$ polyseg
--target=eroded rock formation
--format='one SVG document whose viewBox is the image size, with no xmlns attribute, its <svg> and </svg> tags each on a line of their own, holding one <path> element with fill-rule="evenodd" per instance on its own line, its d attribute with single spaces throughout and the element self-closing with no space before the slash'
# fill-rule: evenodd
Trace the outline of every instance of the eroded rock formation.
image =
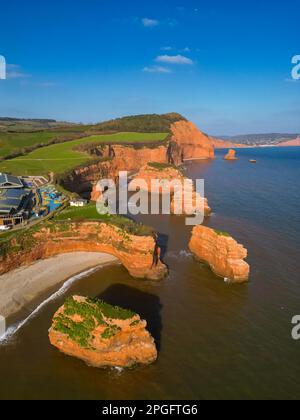
<svg viewBox="0 0 300 420">
<path fill-rule="evenodd" d="M 247 256 L 247 250 L 226 233 L 217 231 L 213 229 L 199 225 L 199 226 L 194 227 L 189 245 L 189 247 L 193 254 L 201 261 L 206 262 L 217 275 L 230 280 L 236 283 L 241 283 L 247 281 L 249 277 L 250 267 L 244 260 Z"/>
<path fill-rule="evenodd" d="M 208 200 L 195 191 L 194 183 L 189 179 L 185 178 L 182 172 L 174 166 L 170 165 L 153 163 L 149 163 L 149 164 L 141 168 L 130 183 L 131 188 L 135 190 L 138 186 L 141 190 L 145 189 L 147 191 L 161 194 L 169 191 L 168 187 L 170 186 L 170 208 L 171 214 L 190 215 L 204 211 L 204 215 L 207 216 L 211 214 L 211 209 L 208 204 Z M 160 188 L 152 188 L 153 184 L 153 180 L 159 182 L 161 186 Z M 94 195 L 96 197 L 96 191 Z"/>
<path fill-rule="evenodd" d="M 60 254 L 79 251 L 80 252 L 101 252 L 113 255 L 119 259 L 120 261 L 133 277 L 140 278 L 146 278 L 154 280 L 162 279 L 165 275 L 167 271 L 166 266 L 160 261 L 160 250 L 156 242 L 155 236 L 146 233 L 139 236 L 133 233 L 129 233 L 126 229 L 108 223 L 90 222 L 75 223 L 75 222 L 65 223 L 59 223 L 49 225 L 34 233 L 30 236 L 26 231 L 21 238 L 14 238 L 8 246 L 8 253 L 2 252 L 0 259 L 0 275 L 38 260 L 48 258 Z"/>
<path fill-rule="evenodd" d="M 171 125 L 172 137 L 171 142 L 175 143 L 177 147 L 176 153 L 179 157 L 181 160 L 204 159 L 210 159 L 214 158 L 214 148 L 212 138 L 201 132 L 192 122 L 186 121 L 178 121 Z M 178 160 L 178 156 L 174 158 L 175 164 Z M 172 152 L 175 154 L 175 151 Z"/>
<path fill-rule="evenodd" d="M 102 367 L 119 367 L 126 368 L 138 365 L 147 365 L 154 362 L 157 358 L 157 352 L 154 340 L 146 329 L 147 325 L 146 321 L 141 319 L 139 315 L 127 310 L 117 307 L 113 307 L 106 303 L 78 296 L 75 296 L 68 299 L 62 307 L 58 310 L 54 316 L 52 326 L 49 331 L 49 335 L 50 343 L 57 348 L 63 353 L 80 359 L 90 366 L 99 368 Z"/>
<path fill-rule="evenodd" d="M 230 149 L 224 158 L 226 160 L 237 160 L 236 153 L 236 151 L 232 149 Z"/>
</svg>

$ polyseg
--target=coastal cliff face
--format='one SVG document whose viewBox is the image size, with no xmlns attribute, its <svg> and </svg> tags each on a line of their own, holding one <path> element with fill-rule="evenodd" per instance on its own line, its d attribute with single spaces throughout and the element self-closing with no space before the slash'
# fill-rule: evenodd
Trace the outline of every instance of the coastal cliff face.
<svg viewBox="0 0 300 420">
<path fill-rule="evenodd" d="M 280 147 L 291 147 L 300 146 L 300 136 L 296 138 L 297 139 L 282 142 L 277 145 Z"/>
<path fill-rule="evenodd" d="M 160 280 L 165 276 L 167 271 L 166 266 L 160 261 L 160 250 L 153 236 L 137 236 L 129 233 L 125 230 L 111 224 L 95 222 L 69 223 L 64 223 L 53 224 L 38 231 L 27 237 L 23 237 L 22 241 L 17 239 L 12 239 L 12 243 L 9 244 L 11 252 L 3 253 L 0 258 L 0 275 L 20 267 L 31 264 L 32 262 L 65 253 L 74 252 L 101 252 L 113 255 L 119 259 L 120 261 L 133 277 L 140 278 L 145 278 L 153 280 Z"/>
<path fill-rule="evenodd" d="M 235 283 L 239 283 L 246 282 L 249 277 L 250 267 L 244 260 L 247 256 L 247 250 L 226 233 L 221 232 L 202 226 L 195 226 L 192 232 L 192 237 L 189 244 L 189 247 L 193 254 L 201 261 L 205 262 L 209 265 L 216 275 L 229 279 Z"/>
<path fill-rule="evenodd" d="M 215 155 L 214 154 L 214 148 L 212 138 L 211 138 L 200 131 L 192 122 L 186 121 L 178 121 L 171 125 L 172 137 L 171 141 L 175 143 L 178 148 L 177 152 L 180 156 L 181 160 L 198 159 L 213 159 Z"/>
<path fill-rule="evenodd" d="M 224 160 L 237 160 L 238 158 L 236 156 L 236 151 L 232 149 L 230 149 L 226 155 L 225 154 Z"/>
<path fill-rule="evenodd" d="M 104 302 L 93 300 L 78 296 L 75 296 L 68 299 L 62 307 L 54 315 L 52 326 L 49 331 L 49 342 L 63 353 L 76 358 L 83 360 L 87 365 L 98 368 L 105 367 L 115 367 L 128 368 L 137 365 L 147 365 L 154 362 L 157 358 L 157 352 L 154 340 L 146 329 L 147 325 L 146 321 L 141 319 L 139 315 L 127 310 L 109 305 Z"/>
<path fill-rule="evenodd" d="M 88 192 L 93 191 L 94 186 L 99 180 L 108 178 L 117 181 L 120 171 L 125 171 L 132 172 L 137 171 L 149 162 L 167 163 L 168 159 L 167 146 L 159 146 L 155 148 L 148 148 L 146 147 L 138 148 L 127 146 L 114 145 L 109 147 L 105 147 L 101 152 L 103 157 L 108 159 L 108 160 L 90 164 L 80 168 L 76 169 L 64 179 L 63 183 L 65 188 L 71 191 L 79 193 Z M 96 201 L 92 192 L 92 200 Z"/>
<path fill-rule="evenodd" d="M 80 194 L 93 191 L 94 186 L 100 179 L 107 178 L 116 180 L 120 171 L 136 172 L 146 165 L 150 162 L 154 162 L 162 164 L 173 164 L 177 166 L 181 165 L 185 159 L 209 159 L 214 158 L 214 149 L 212 139 L 204 134 L 192 123 L 184 120 L 173 123 L 170 128 L 172 134 L 170 138 L 165 144 L 146 146 L 128 145 L 92 146 L 90 150 L 85 150 L 95 156 L 102 157 L 104 161 L 94 162 L 73 170 L 72 173 L 68 174 L 63 181 L 64 187 L 69 190 Z"/>
</svg>

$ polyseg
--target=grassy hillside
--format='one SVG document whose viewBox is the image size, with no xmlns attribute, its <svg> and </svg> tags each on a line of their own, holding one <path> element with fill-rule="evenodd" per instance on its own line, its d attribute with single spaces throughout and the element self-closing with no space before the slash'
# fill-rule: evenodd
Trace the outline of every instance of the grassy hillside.
<svg viewBox="0 0 300 420">
<path fill-rule="evenodd" d="M 0 133 L 0 158 L 6 158 L 11 156 L 29 152 L 37 147 L 42 146 L 56 142 L 61 142 L 75 138 L 77 138 L 81 135 L 84 135 L 84 131 L 70 130 L 66 129 L 61 131 L 57 130 L 50 131 L 15 133 Z"/>
<path fill-rule="evenodd" d="M 88 137 L 92 135 L 97 135 L 117 133 L 169 133 L 171 124 L 177 121 L 185 119 L 180 115 L 175 113 L 159 115 L 156 114 L 131 116 L 117 119 L 93 125 L 76 125 L 68 123 L 58 123 L 53 120 L 19 120 L 0 117 L 0 160 L 9 159 L 30 153 L 34 150 L 48 145 L 70 141 L 83 137 Z M 98 141 L 97 136 L 94 141 Z"/>
<path fill-rule="evenodd" d="M 39 131 L 47 129 L 50 129 L 62 127 L 72 126 L 73 124 L 65 122 L 58 122 L 52 119 L 24 119 L 4 117 L 0 117 L 0 132 L 23 132 L 27 131 L 28 132 Z"/>
<path fill-rule="evenodd" d="M 0 172 L 6 172 L 18 175 L 41 175 L 53 172 L 57 174 L 62 173 L 86 162 L 93 157 L 82 151 L 74 150 L 77 147 L 84 144 L 97 144 L 122 143 L 127 144 L 150 143 L 163 141 L 167 137 L 168 133 L 127 133 L 120 133 L 108 135 L 97 135 L 75 140 L 57 144 L 40 148 L 24 156 L 21 156 L 13 159 L 0 162 Z"/>
<path fill-rule="evenodd" d="M 170 127 L 172 123 L 182 120 L 185 120 L 185 118 L 179 114 L 175 113 L 171 113 L 167 114 L 160 115 L 156 114 L 152 114 L 131 116 L 120 118 L 95 125 L 92 129 L 98 132 L 120 132 L 118 131 L 127 132 L 170 132 Z"/>
</svg>

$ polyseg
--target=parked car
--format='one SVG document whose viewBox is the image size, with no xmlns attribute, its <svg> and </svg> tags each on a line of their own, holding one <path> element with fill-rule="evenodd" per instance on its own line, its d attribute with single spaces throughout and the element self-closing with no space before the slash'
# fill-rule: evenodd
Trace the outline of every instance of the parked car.
<svg viewBox="0 0 300 420">
<path fill-rule="evenodd" d="M 0 225 L 0 231 L 6 231 L 12 229 L 12 227 L 10 226 Z"/>
</svg>

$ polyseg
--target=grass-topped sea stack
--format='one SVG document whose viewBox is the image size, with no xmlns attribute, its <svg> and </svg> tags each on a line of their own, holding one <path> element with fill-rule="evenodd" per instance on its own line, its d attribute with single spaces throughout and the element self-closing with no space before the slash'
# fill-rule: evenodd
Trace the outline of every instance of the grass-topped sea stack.
<svg viewBox="0 0 300 420">
<path fill-rule="evenodd" d="M 157 352 L 154 340 L 146 329 L 147 324 L 145 320 L 141 320 L 140 316 L 132 311 L 112 306 L 102 301 L 94 300 L 83 297 L 75 296 L 67 299 L 64 305 L 58 310 L 54 316 L 52 326 L 49 331 L 49 338 L 52 345 L 56 347 L 62 352 L 68 355 L 79 358 L 91 366 L 96 367 L 131 367 L 137 365 L 146 365 L 154 362 L 157 358 Z"/>
</svg>

